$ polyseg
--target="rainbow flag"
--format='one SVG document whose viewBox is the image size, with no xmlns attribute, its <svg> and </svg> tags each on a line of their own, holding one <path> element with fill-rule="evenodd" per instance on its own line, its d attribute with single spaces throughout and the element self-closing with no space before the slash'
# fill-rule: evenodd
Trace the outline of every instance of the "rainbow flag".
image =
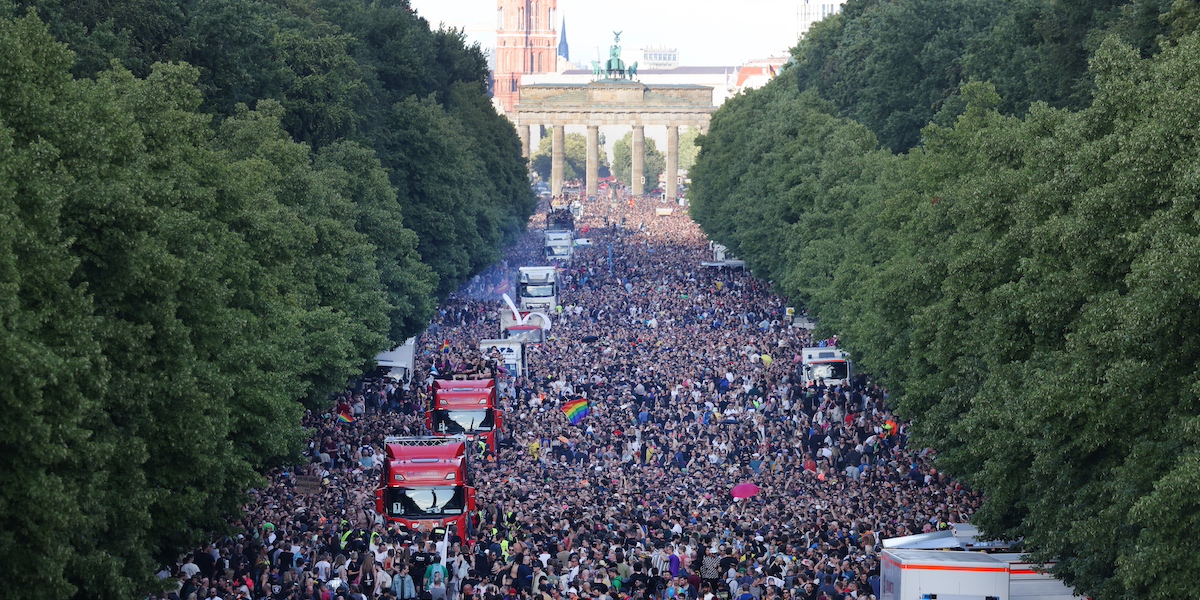
<svg viewBox="0 0 1200 600">
<path fill-rule="evenodd" d="M 582 398 L 562 404 L 561 408 L 572 425 L 578 425 L 589 412 L 588 401 Z"/>
<path fill-rule="evenodd" d="M 338 417 L 338 421 L 342 423 L 352 423 L 356 420 L 350 414 L 344 413 L 339 413 Z"/>
<path fill-rule="evenodd" d="M 444 340 L 444 341 L 440 348 L 441 353 L 446 354 L 449 352 L 450 346 L 450 341 L 448 340 Z"/>
</svg>

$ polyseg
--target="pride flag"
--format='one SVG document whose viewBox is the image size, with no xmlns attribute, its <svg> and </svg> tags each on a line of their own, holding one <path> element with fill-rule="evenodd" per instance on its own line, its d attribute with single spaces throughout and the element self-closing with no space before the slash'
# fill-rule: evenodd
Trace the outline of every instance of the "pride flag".
<svg viewBox="0 0 1200 600">
<path fill-rule="evenodd" d="M 441 353 L 445 354 L 449 352 L 450 347 L 450 343 L 449 340 L 444 340 L 444 341 L 440 348 Z"/>
<path fill-rule="evenodd" d="M 355 420 L 351 415 L 343 412 L 338 414 L 338 421 L 342 423 L 353 423 Z"/>
<path fill-rule="evenodd" d="M 561 408 L 572 425 L 578 425 L 589 412 L 588 401 L 582 398 L 562 404 Z"/>
</svg>

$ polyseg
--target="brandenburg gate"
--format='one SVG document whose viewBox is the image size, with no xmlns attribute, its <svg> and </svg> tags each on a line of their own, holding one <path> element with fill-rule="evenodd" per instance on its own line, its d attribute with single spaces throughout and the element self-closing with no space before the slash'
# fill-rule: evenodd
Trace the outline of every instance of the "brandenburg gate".
<svg viewBox="0 0 1200 600">
<path fill-rule="evenodd" d="M 610 49 L 610 58 L 602 64 L 593 61 L 593 81 L 586 84 L 540 84 L 520 86 L 515 112 L 524 157 L 530 157 L 530 127 L 542 125 L 551 127 L 552 157 L 551 192 L 560 196 L 563 186 L 565 125 L 587 126 L 586 195 L 596 196 L 599 161 L 599 126 L 632 126 L 632 194 L 645 194 L 644 165 L 645 126 L 665 126 L 667 134 L 665 179 L 667 196 L 673 199 L 677 192 L 679 126 L 707 129 L 713 111 L 713 88 L 699 85 L 649 85 L 636 81 L 637 62 L 627 67 L 620 57 L 620 47 L 615 43 Z M 615 34 L 619 43 L 620 31 Z"/>
</svg>

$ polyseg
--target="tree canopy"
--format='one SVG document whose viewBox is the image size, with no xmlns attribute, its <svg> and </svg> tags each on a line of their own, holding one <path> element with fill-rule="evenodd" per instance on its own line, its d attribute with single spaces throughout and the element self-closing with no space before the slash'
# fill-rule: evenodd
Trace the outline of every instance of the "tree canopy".
<svg viewBox="0 0 1200 600">
<path fill-rule="evenodd" d="M 564 180 L 582 179 L 586 176 L 587 156 L 587 142 L 585 134 L 569 133 L 564 135 Z M 531 157 L 531 167 L 542 179 L 547 181 L 551 178 L 552 162 L 552 137 L 548 135 L 541 138 L 537 149 Z M 601 147 L 598 151 L 598 173 L 602 175 L 609 169 L 607 155 Z"/>
<path fill-rule="evenodd" d="M 52 598 L 129 598 L 156 588 L 156 567 L 224 529 L 268 469 L 298 461 L 307 432 L 299 426 L 304 410 L 320 410 L 380 352 L 421 331 L 438 299 L 484 268 L 522 229 L 534 205 L 514 128 L 493 110 L 485 93 L 486 64 L 479 47 L 467 47 L 459 31 L 434 31 L 402 1 L 283 3 L 249 0 L 152 1 L 133 3 L 0 0 L 0 261 L 0 404 L 5 412 L 0 449 L 8 461 L 0 476 L 0 573 L 6 585 Z"/>
<path fill-rule="evenodd" d="M 716 112 L 693 171 L 692 215 L 715 240 L 727 246 L 782 292 L 808 307 L 826 330 L 839 333 L 860 367 L 886 385 L 900 412 L 913 420 L 916 441 L 938 449 L 938 465 L 988 498 L 973 520 L 986 534 L 1012 540 L 1083 594 L 1102 599 L 1176 597 L 1177 583 L 1200 574 L 1200 543 L 1185 533 L 1198 519 L 1190 491 L 1200 480 L 1200 379 L 1197 277 L 1196 135 L 1200 127 L 1200 35 L 1172 28 L 1194 22 L 1182 8 L 1135 2 L 1073 15 L 1065 4 L 1029 2 L 1016 8 L 1060 16 L 1079 30 L 1058 31 L 1055 38 L 1085 54 L 1086 71 L 1073 70 L 1066 55 L 1055 56 L 1055 78 L 1033 91 L 1007 80 L 958 84 L 952 114 L 926 112 L 910 151 L 897 155 L 879 142 L 897 132 L 852 102 L 826 92 L 864 88 L 858 78 L 879 71 L 844 68 L 821 41 L 876 9 L 902 14 L 923 4 L 903 1 L 879 5 L 851 2 L 844 14 L 821 25 L 797 50 L 796 63 L 763 89 L 732 98 Z M 1053 61 L 1028 49 L 1031 37 L 1010 38 L 985 27 L 985 34 L 1004 41 L 1018 64 L 1003 65 L 1006 73 L 1035 72 Z M 905 41 L 899 31 L 855 34 L 862 48 L 878 48 L 882 39 L 926 44 L 920 27 Z M 980 13 L 1002 28 L 1016 23 L 1003 6 Z M 906 95 L 910 87 L 880 97 L 881 106 Z M 1136 22 L 1160 33 L 1150 39 Z M 969 56 L 969 43 L 950 62 Z M 811 83 L 825 76 L 828 88 Z"/>
<path fill-rule="evenodd" d="M 625 136 L 615 142 L 613 147 L 614 163 L 612 167 L 613 175 L 628 186 L 632 186 L 632 132 L 627 132 Z M 665 169 L 665 155 L 657 149 L 655 141 L 651 138 L 645 138 L 643 152 L 643 172 L 646 183 L 645 190 L 649 190 L 656 187 L 658 179 Z"/>
</svg>

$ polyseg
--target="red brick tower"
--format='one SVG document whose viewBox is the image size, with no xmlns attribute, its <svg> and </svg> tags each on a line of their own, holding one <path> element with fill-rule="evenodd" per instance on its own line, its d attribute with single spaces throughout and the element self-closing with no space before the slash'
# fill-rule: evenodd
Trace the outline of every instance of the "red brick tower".
<svg viewBox="0 0 1200 600">
<path fill-rule="evenodd" d="M 495 50 L 494 95 L 500 102 L 505 112 L 510 114 L 517 101 L 521 75 L 528 74 L 555 72 L 557 64 L 558 33 L 555 27 L 558 17 L 556 0 L 498 0 L 497 25 L 497 40 Z"/>
</svg>

